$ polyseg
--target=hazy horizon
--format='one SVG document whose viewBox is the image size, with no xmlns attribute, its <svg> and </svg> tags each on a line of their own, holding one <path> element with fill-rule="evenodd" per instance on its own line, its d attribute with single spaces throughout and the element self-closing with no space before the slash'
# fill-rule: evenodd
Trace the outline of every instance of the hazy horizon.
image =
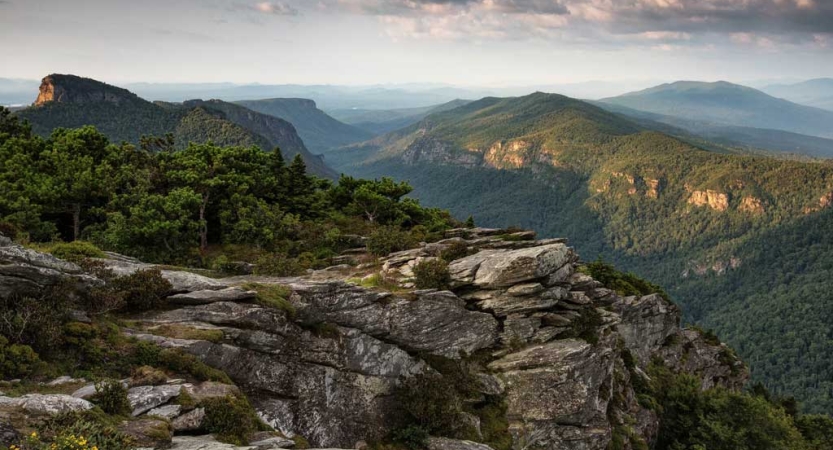
<svg viewBox="0 0 833 450">
<path fill-rule="evenodd" d="M 816 0 L 517 0 L 201 0 L 131 2 L 123 0 L 0 0 L 0 49 L 11 63 L 0 69 L 0 77 L 34 80 L 51 73 L 72 73 L 112 83 L 238 83 L 367 86 L 404 83 L 437 83 L 468 87 L 505 87 L 572 84 L 586 82 L 631 82 L 687 80 L 724 80 L 743 84 L 753 80 L 797 80 L 833 76 L 833 3 Z"/>
</svg>

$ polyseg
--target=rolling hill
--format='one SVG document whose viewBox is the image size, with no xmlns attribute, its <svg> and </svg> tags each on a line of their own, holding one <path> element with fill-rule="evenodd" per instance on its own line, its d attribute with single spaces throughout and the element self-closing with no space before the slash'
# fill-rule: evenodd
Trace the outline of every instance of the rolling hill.
<svg viewBox="0 0 833 450">
<path fill-rule="evenodd" d="M 723 125 L 772 129 L 833 139 L 833 112 L 798 104 L 771 96 L 754 89 L 725 82 L 710 83 L 681 81 L 601 100 L 603 102 L 652 113 L 674 116 L 688 120 L 710 122 L 719 125 Z"/>
<path fill-rule="evenodd" d="M 122 141 L 138 143 L 142 136 L 151 135 L 159 136 L 172 133 L 178 145 L 183 146 L 190 142 L 202 142 L 211 141 L 219 145 L 257 146 L 268 149 L 279 147 L 287 159 L 300 154 L 307 164 L 311 172 L 332 179 L 336 174 L 324 164 L 321 158 L 309 152 L 291 124 L 285 121 L 251 111 L 239 106 L 217 101 L 194 101 L 182 105 L 170 103 L 152 103 L 127 90 L 90 79 L 69 75 L 51 75 L 43 79 L 38 97 L 33 106 L 14 112 L 19 116 L 29 121 L 36 133 L 47 137 L 56 127 L 73 128 L 92 124 L 116 143 Z"/>
<path fill-rule="evenodd" d="M 833 349 L 833 296 L 827 288 L 827 274 L 833 262 L 833 165 L 754 156 L 715 153 L 662 133 L 649 131 L 635 121 L 581 101 L 557 95 L 539 93 L 519 98 L 486 98 L 449 111 L 430 115 L 416 125 L 327 154 L 328 161 L 343 172 L 362 177 L 392 176 L 410 181 L 415 187 L 414 195 L 425 202 L 449 209 L 455 214 L 473 214 L 478 225 L 531 227 L 546 237 L 572 236 L 572 243 L 588 260 L 600 255 L 667 287 L 672 297 L 684 307 L 685 319 L 720 332 L 751 366 L 754 379 L 765 382 L 775 393 L 795 393 L 810 411 L 833 411 L 833 362 L 827 356 Z"/>
<path fill-rule="evenodd" d="M 804 81 L 800 83 L 788 84 L 770 85 L 762 88 L 761 90 L 772 96 L 785 99 L 793 102 L 824 109 L 833 111 L 833 78 L 821 78 Z"/>
<path fill-rule="evenodd" d="M 307 146 L 313 152 L 318 153 L 335 148 L 366 140 L 373 136 L 370 132 L 342 123 L 318 109 L 314 101 L 305 99 L 289 98 L 277 98 L 275 99 L 240 101 L 235 103 L 251 110 L 264 114 L 282 119 L 292 123 Z"/>
<path fill-rule="evenodd" d="M 345 109 L 332 111 L 333 115 L 344 122 L 365 130 L 375 135 L 384 134 L 414 124 L 430 114 L 449 110 L 464 105 L 470 101 L 457 99 L 443 104 L 424 107 L 386 110 L 364 109 Z"/>
<path fill-rule="evenodd" d="M 723 125 L 705 121 L 691 120 L 680 117 L 646 112 L 614 104 L 597 101 L 590 103 L 612 112 L 626 116 L 645 128 L 666 133 L 687 140 L 693 140 L 702 145 L 717 144 L 728 147 L 722 151 L 746 153 L 763 151 L 825 158 L 833 158 L 833 139 L 829 139 L 805 135 L 779 130 Z M 720 151 L 720 149 L 710 149 Z"/>
</svg>

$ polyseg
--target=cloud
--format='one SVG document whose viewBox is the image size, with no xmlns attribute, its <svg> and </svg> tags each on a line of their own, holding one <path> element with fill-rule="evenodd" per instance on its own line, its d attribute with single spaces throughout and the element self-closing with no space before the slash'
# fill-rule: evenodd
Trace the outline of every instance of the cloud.
<svg viewBox="0 0 833 450">
<path fill-rule="evenodd" d="M 322 9 L 378 16 L 389 35 L 398 38 L 478 39 L 497 38 L 501 39 L 560 38 L 569 41 L 605 41 L 623 44 L 637 44 L 641 42 L 654 46 L 664 43 L 686 43 L 692 45 L 705 42 L 730 42 L 736 45 L 753 45 L 760 47 L 809 43 L 826 44 L 833 33 L 833 1 L 829 0 L 321 0 Z M 751 35 L 748 39 L 741 34 Z"/>
<path fill-rule="evenodd" d="M 298 15 L 298 10 L 291 6 L 283 2 L 269 1 L 263 1 L 255 4 L 251 7 L 255 10 L 262 13 L 276 15 L 291 16 Z"/>
</svg>

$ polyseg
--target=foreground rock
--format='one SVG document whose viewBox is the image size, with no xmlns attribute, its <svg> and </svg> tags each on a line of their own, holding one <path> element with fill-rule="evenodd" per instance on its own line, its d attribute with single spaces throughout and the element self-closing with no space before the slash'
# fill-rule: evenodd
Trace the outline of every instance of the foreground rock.
<svg viewBox="0 0 833 450">
<path fill-rule="evenodd" d="M 296 444 L 283 436 L 303 436 L 314 447 L 351 448 L 383 439 L 402 425 L 402 390 L 409 379 L 428 379 L 442 390 L 439 396 L 459 401 L 458 410 L 449 413 L 448 420 L 463 423 L 469 435 L 479 440 L 500 421 L 500 439 L 518 449 L 604 450 L 625 432 L 630 445 L 652 445 L 660 428 L 656 412 L 639 405 L 637 388 L 652 362 L 699 377 L 703 389 L 720 386 L 738 390 L 749 377 L 746 369 L 729 348 L 700 331 L 680 329 L 680 310 L 658 294 L 623 297 L 582 272 L 578 258 L 563 239 L 534 240 L 534 233 L 492 229 L 461 229 L 448 232 L 445 240 L 387 256 L 378 265 L 344 266 L 317 271 L 303 277 L 279 278 L 245 276 L 216 280 L 187 272 L 164 270 L 163 275 L 175 286 L 170 308 L 133 317 L 140 331 L 124 331 L 134 338 L 190 353 L 207 364 L 228 374 L 237 386 L 211 382 L 197 383 L 177 379 L 131 387 L 128 393 L 134 418 L 123 429 L 148 447 L 196 450 L 287 448 Z M 249 446 L 232 446 L 198 434 L 206 433 L 206 409 L 198 402 L 213 398 L 246 396 L 262 420 L 282 433 L 252 436 Z M 7 291 L 67 279 L 88 282 L 77 267 L 36 254 L 30 263 L 19 248 L 4 250 L 0 253 L 0 279 Z M 52 415 L 65 410 L 89 409 L 94 386 L 88 384 L 70 396 L 0 397 L 0 412 Z M 414 269 L 420 262 L 441 257 L 450 258 L 451 291 L 413 290 Z M 151 334 L 166 324 L 222 331 L 210 340 L 170 338 Z M 249 283 L 280 284 L 288 293 L 270 308 L 252 300 L 255 294 L 240 287 Z M 491 450 L 489 444 L 438 437 L 428 439 L 429 450 Z M 104 263 L 121 275 L 153 267 L 128 258 L 112 257 Z M 393 290 L 359 287 L 354 279 L 382 278 Z"/>
<path fill-rule="evenodd" d="M 84 274 L 79 266 L 59 259 L 51 255 L 28 249 L 14 243 L 4 236 L 0 234 L 0 299 L 8 298 L 13 295 L 18 295 L 22 296 L 31 295 L 35 296 L 40 294 L 46 289 L 62 283 L 68 283 L 79 289 L 85 289 L 101 282 L 94 277 Z"/>
</svg>

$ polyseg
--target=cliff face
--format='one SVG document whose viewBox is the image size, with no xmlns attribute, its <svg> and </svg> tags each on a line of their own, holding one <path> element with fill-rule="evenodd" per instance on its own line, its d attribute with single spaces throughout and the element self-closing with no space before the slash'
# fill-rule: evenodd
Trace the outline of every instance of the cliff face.
<svg viewBox="0 0 833 450">
<path fill-rule="evenodd" d="M 84 104 L 98 102 L 106 102 L 116 104 L 138 100 L 136 95 L 126 90 L 90 79 L 69 75 L 62 75 L 54 74 L 43 78 L 34 106 L 40 106 L 51 102 Z"/>
<path fill-rule="evenodd" d="M 470 435 L 488 442 L 487 422 L 496 418 L 483 412 L 491 405 L 501 405 L 499 417 L 514 448 L 605 449 L 615 434 L 625 428 L 634 441 L 652 442 L 660 425 L 656 412 L 637 402 L 639 378 L 646 378 L 647 365 L 658 360 L 673 371 L 696 374 L 704 389 L 716 386 L 740 388 L 748 377 L 744 366 L 725 345 L 706 338 L 697 330 L 681 329 L 679 308 L 657 295 L 623 297 L 577 269 L 581 266 L 577 254 L 560 239 L 534 241 L 530 232 L 511 234 L 504 230 L 475 229 L 449 231 L 447 240 L 384 257 L 381 272 L 366 266 L 338 266 L 298 278 L 242 277 L 210 281 L 209 290 L 171 299 L 184 306 L 143 316 L 133 336 L 169 347 L 182 348 L 229 375 L 245 391 L 264 420 L 288 436 L 303 435 L 314 446 L 352 448 L 358 442 L 382 439 L 397 425 L 402 407 L 397 393 L 415 376 L 448 377 L 437 361 L 455 362 L 465 367 L 473 391 L 458 394 L 469 408 L 448 419 L 468 424 Z M 413 267 L 453 247 L 467 246 L 469 255 L 450 262 L 452 291 L 412 290 Z M 229 297 L 216 290 L 251 282 L 286 287 L 291 308 L 279 311 Z M 222 342 L 176 339 L 156 336 L 146 330 L 170 324 L 223 330 Z M 393 291 L 362 287 L 352 280 L 374 276 L 384 278 L 386 286 L 400 286 Z M 137 263 L 109 261 L 109 265 L 122 274 L 143 267 Z M 182 285 L 180 291 L 195 290 Z"/>
</svg>

